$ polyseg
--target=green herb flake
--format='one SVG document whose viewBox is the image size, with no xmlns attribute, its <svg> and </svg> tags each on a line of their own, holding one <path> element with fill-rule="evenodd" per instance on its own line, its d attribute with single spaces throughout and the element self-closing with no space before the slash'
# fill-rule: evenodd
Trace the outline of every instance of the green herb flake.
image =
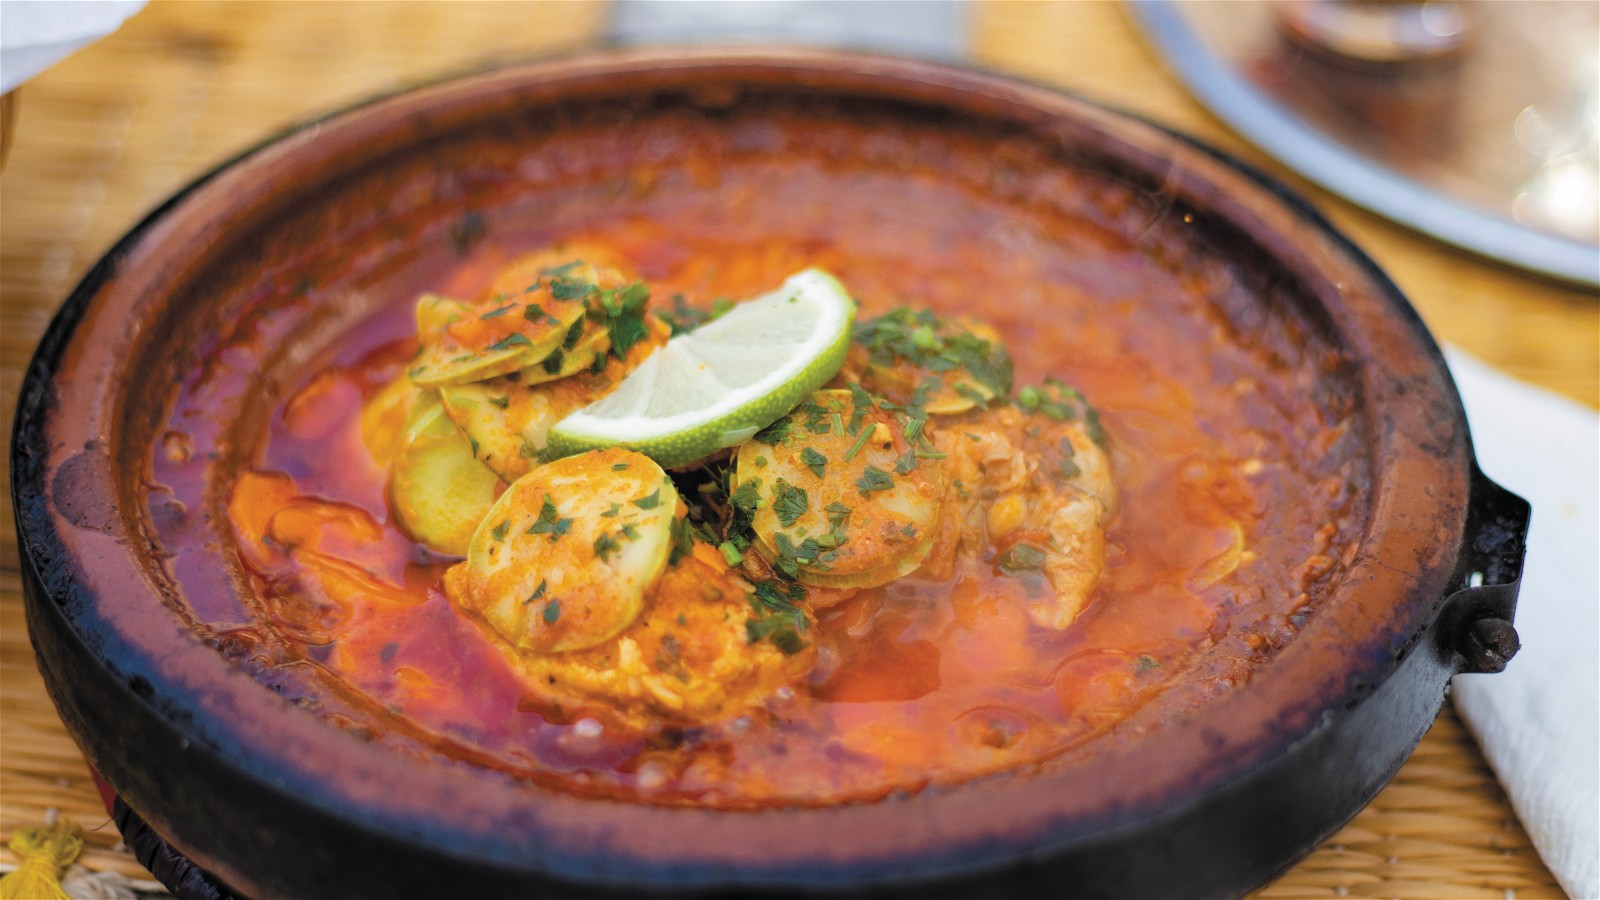
<svg viewBox="0 0 1600 900">
<path fill-rule="evenodd" d="M 759 431 L 752 438 L 763 444 L 770 446 L 778 444 L 788 436 L 793 426 L 793 420 L 788 417 L 782 417 Z"/>
<path fill-rule="evenodd" d="M 544 318 L 548 315 L 541 305 L 534 303 L 524 305 L 523 312 L 524 319 L 531 321 L 537 321 Z"/>
<path fill-rule="evenodd" d="M 803 515 L 807 512 L 809 505 L 807 492 L 803 489 L 789 484 L 784 479 L 778 479 L 772 492 L 773 510 L 783 527 L 790 527 Z"/>
<path fill-rule="evenodd" d="M 564 518 L 559 516 L 559 512 L 548 494 L 546 494 L 537 521 L 524 533 L 531 534 L 549 534 L 553 542 L 568 533 L 573 522 L 573 518 Z"/>
<path fill-rule="evenodd" d="M 480 319 L 485 320 L 500 317 L 516 307 L 516 304 L 508 304 L 492 310 L 481 315 Z"/>
<path fill-rule="evenodd" d="M 633 523 L 625 523 L 621 529 L 622 534 L 627 538 L 631 540 L 637 540 L 639 536 L 638 528 Z"/>
<path fill-rule="evenodd" d="M 548 625 L 554 625 L 560 617 L 561 612 L 560 601 L 553 599 L 545 605 L 542 616 L 544 622 Z"/>
<path fill-rule="evenodd" d="M 759 506 L 760 500 L 759 491 L 760 479 L 751 479 L 742 482 L 729 498 L 731 503 L 746 514 L 752 513 Z"/>
<path fill-rule="evenodd" d="M 604 517 L 616 517 L 621 511 L 621 503 L 614 503 L 606 510 L 600 514 Z"/>
<path fill-rule="evenodd" d="M 1015 575 L 1022 572 L 1039 570 L 1043 568 L 1046 557 L 1045 551 L 1038 547 L 1025 542 L 1018 542 L 997 560 L 996 566 L 1004 575 Z"/>
<path fill-rule="evenodd" d="M 530 604 L 537 601 L 543 597 L 547 589 L 547 581 L 542 578 L 538 585 L 525 602 L 525 604 Z"/>
<path fill-rule="evenodd" d="M 1161 662 L 1153 657 L 1148 655 L 1142 655 L 1137 660 L 1135 664 L 1135 671 L 1141 673 L 1162 668 Z"/>
<path fill-rule="evenodd" d="M 659 486 L 653 493 L 647 496 L 631 501 L 634 506 L 644 510 L 654 509 L 658 507 L 660 503 L 660 491 Z"/>
<path fill-rule="evenodd" d="M 558 348 L 552 351 L 542 362 L 542 368 L 547 374 L 554 375 L 558 374 L 562 369 L 565 360 L 565 356 L 562 350 Z"/>
<path fill-rule="evenodd" d="M 611 466 L 613 471 L 621 471 L 625 470 L 629 468 L 629 463 L 616 463 Z"/>
<path fill-rule="evenodd" d="M 520 333 L 513 333 L 490 345 L 486 350 L 493 351 L 498 351 L 520 346 L 531 346 L 531 342 L 527 337 Z"/>
<path fill-rule="evenodd" d="M 509 396 L 488 397 L 488 402 L 492 405 L 500 409 L 506 409 L 509 405 Z"/>
<path fill-rule="evenodd" d="M 509 520 L 503 520 L 491 530 L 491 534 L 496 541 L 504 541 L 510 526 Z"/>
<path fill-rule="evenodd" d="M 602 534 L 593 542 L 593 550 L 597 557 L 603 561 L 608 561 L 611 554 L 621 548 L 621 544 L 609 534 Z"/>
<path fill-rule="evenodd" d="M 855 482 L 861 495 L 865 498 L 870 492 L 888 490 L 893 487 L 893 479 L 889 473 L 874 466 L 868 465 L 861 476 Z"/>
<path fill-rule="evenodd" d="M 825 455 L 813 448 L 807 447 L 801 452 L 801 460 L 812 472 L 816 477 L 821 478 L 825 476 L 825 467 L 828 461 Z"/>
</svg>

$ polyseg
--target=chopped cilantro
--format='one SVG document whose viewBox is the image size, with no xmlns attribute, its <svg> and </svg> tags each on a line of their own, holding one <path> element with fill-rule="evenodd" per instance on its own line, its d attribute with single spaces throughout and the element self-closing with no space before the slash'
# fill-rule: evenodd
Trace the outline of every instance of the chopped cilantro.
<svg viewBox="0 0 1600 900">
<path fill-rule="evenodd" d="M 997 560 L 997 567 L 1003 574 L 1013 575 L 1026 571 L 1036 571 L 1042 568 L 1046 558 L 1045 552 L 1040 548 L 1024 542 L 1018 542 Z"/>
<path fill-rule="evenodd" d="M 915 451 L 908 450 L 905 454 L 898 458 L 894 468 L 895 473 L 903 475 L 908 474 L 916 468 L 918 457 Z"/>
<path fill-rule="evenodd" d="M 787 437 L 794 423 L 788 416 L 778 419 L 755 434 L 753 439 L 766 445 L 776 445 Z"/>
<path fill-rule="evenodd" d="M 561 345 L 561 349 L 569 351 L 577 344 L 582 335 L 583 329 L 583 321 L 581 318 L 570 327 Z"/>
<path fill-rule="evenodd" d="M 733 505 L 747 514 L 753 512 L 759 505 L 760 500 L 759 493 L 760 479 L 751 479 L 742 482 L 729 498 Z"/>
<path fill-rule="evenodd" d="M 633 500 L 632 504 L 641 509 L 647 510 L 657 508 L 660 503 L 660 491 L 659 486 L 653 493 L 647 496 Z"/>
<path fill-rule="evenodd" d="M 507 304 L 490 311 L 480 316 L 480 319 L 488 319 L 500 317 L 515 308 L 516 304 Z"/>
<path fill-rule="evenodd" d="M 549 285 L 550 293 L 553 300 L 566 301 L 582 300 L 598 290 L 598 286 L 588 281 L 566 278 L 563 274 L 551 278 Z"/>
<path fill-rule="evenodd" d="M 520 333 L 513 333 L 490 345 L 487 349 L 490 351 L 498 351 L 507 349 L 518 346 L 530 346 L 531 343 L 528 338 Z"/>
<path fill-rule="evenodd" d="M 547 588 L 547 581 L 542 579 L 527 600 L 528 604 L 543 598 Z"/>
<path fill-rule="evenodd" d="M 524 318 L 529 321 L 536 321 L 547 316 L 547 314 L 543 307 L 536 303 L 529 303 L 524 306 L 523 313 Z"/>
<path fill-rule="evenodd" d="M 537 521 L 524 533 L 531 534 L 550 534 L 552 542 L 570 531 L 573 519 L 560 517 L 557 509 L 548 494 L 546 494 Z"/>
<path fill-rule="evenodd" d="M 545 605 L 542 616 L 544 622 L 548 625 L 554 625 L 559 618 L 561 612 L 560 601 L 554 598 Z"/>
<path fill-rule="evenodd" d="M 593 549 L 596 555 L 603 561 L 608 561 L 611 553 L 621 548 L 621 544 L 611 536 L 607 534 L 603 534 L 596 538 L 593 544 Z"/>
<path fill-rule="evenodd" d="M 649 332 L 644 316 L 649 297 L 648 287 L 642 282 L 635 282 L 624 287 L 603 293 L 602 297 L 612 352 L 620 359 L 625 357 L 629 349 L 647 337 Z"/>
<path fill-rule="evenodd" d="M 621 503 L 612 503 L 609 509 L 601 513 L 601 516 L 606 517 L 616 517 L 621 511 Z"/>
<path fill-rule="evenodd" d="M 825 455 L 813 448 L 807 447 L 801 452 L 801 460 L 812 472 L 818 478 L 824 477 L 827 460 Z"/>
<path fill-rule="evenodd" d="M 789 484 L 781 478 L 776 481 L 772 494 L 773 509 L 783 527 L 790 527 L 803 515 L 807 512 L 809 506 L 807 493 L 804 489 Z"/>
<path fill-rule="evenodd" d="M 496 541 L 503 541 L 505 538 L 510 526 L 509 520 L 503 520 L 491 530 L 491 534 Z"/>
<path fill-rule="evenodd" d="M 555 375 L 561 371 L 565 358 L 563 351 L 559 348 L 554 350 L 543 360 L 542 365 L 543 370 L 548 374 Z"/>
<path fill-rule="evenodd" d="M 893 481 L 889 473 L 874 466 L 868 465 L 861 476 L 855 482 L 860 494 L 864 497 L 871 492 L 892 489 Z"/>
</svg>

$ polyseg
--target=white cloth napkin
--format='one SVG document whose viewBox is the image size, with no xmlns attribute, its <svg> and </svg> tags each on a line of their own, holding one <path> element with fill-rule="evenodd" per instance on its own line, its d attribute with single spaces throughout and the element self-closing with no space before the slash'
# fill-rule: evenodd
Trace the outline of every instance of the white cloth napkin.
<svg viewBox="0 0 1600 900">
<path fill-rule="evenodd" d="M 1575 898 L 1600 898 L 1600 415 L 1576 403 L 1512 379 L 1453 349 L 1446 354 L 1465 405 L 1481 469 L 1491 478 L 1531 502 L 1533 512 L 1515 622 L 1522 648 L 1501 674 L 1457 676 L 1453 691 L 1456 707 L 1481 746 L 1538 852 L 1567 892 Z"/>
<path fill-rule="evenodd" d="M 145 0 L 78 0 L 71 2 L 56 0 L 0 0 L 0 93 L 5 93 L 82 47 L 116 30 L 122 23 L 145 5 Z"/>
</svg>

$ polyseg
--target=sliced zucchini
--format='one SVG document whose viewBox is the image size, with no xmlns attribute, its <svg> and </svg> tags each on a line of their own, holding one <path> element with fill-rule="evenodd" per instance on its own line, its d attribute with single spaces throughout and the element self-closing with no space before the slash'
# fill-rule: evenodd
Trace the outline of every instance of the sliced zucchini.
<svg viewBox="0 0 1600 900">
<path fill-rule="evenodd" d="M 536 468 L 507 489 L 472 536 L 466 560 L 447 571 L 445 585 L 449 598 L 518 650 L 536 654 L 588 648 L 613 638 L 638 617 L 646 594 L 665 568 L 678 496 L 672 482 L 655 462 L 633 451 L 610 449 L 568 457 Z"/>
<path fill-rule="evenodd" d="M 465 555 L 473 533 L 494 502 L 501 483 L 497 476 L 474 457 L 470 441 L 446 415 L 434 392 L 428 392 L 414 407 L 393 463 L 389 487 L 391 509 L 399 525 L 413 538 L 439 552 Z"/>
</svg>

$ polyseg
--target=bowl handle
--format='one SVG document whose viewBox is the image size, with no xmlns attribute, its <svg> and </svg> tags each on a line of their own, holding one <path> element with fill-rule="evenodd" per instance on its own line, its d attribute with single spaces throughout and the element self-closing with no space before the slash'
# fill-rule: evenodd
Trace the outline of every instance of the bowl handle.
<svg viewBox="0 0 1600 900">
<path fill-rule="evenodd" d="M 1521 645 L 1513 624 L 1526 548 L 1526 537 L 1531 516 L 1530 503 L 1486 477 L 1474 462 L 1471 475 L 1471 492 L 1466 527 L 1456 571 L 1458 589 L 1445 602 L 1443 627 L 1438 632 L 1445 643 L 1444 652 L 1457 654 L 1459 673 L 1492 673 L 1502 671 Z"/>
</svg>

